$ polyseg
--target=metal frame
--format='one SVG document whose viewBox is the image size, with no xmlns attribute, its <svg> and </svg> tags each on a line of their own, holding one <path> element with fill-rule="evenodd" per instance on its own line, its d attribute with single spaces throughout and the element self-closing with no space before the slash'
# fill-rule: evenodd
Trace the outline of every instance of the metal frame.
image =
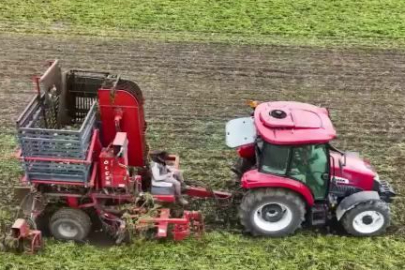
<svg viewBox="0 0 405 270">
<path fill-rule="evenodd" d="M 77 130 L 69 130 L 41 127 L 40 117 L 45 109 L 41 106 L 41 99 L 46 98 L 43 96 L 40 98 L 36 97 L 32 99 L 17 121 L 18 138 L 21 149 L 21 158 L 27 179 L 29 181 L 43 182 L 43 181 L 66 182 L 72 182 L 81 183 L 87 185 L 90 173 L 92 161 L 92 157 L 96 141 L 98 138 L 98 131 L 93 131 L 96 120 L 96 112 L 97 104 L 93 103 L 89 109 L 79 129 Z"/>
<path fill-rule="evenodd" d="M 99 140 L 99 132 L 97 129 L 93 131 L 92 138 L 88 147 L 86 159 L 57 158 L 53 157 L 39 157 L 23 156 L 22 151 L 19 151 L 21 160 L 25 171 L 25 179 L 23 180 L 33 183 L 40 183 L 74 185 L 93 186 L 95 182 L 96 172 L 96 164 L 93 164 L 94 160 L 94 155 L 100 151 L 101 147 Z"/>
<path fill-rule="evenodd" d="M 61 73 L 57 61 L 51 62 L 47 72 L 40 78 L 34 78 L 37 84 L 38 96 L 34 97 L 17 120 L 18 137 L 21 147 L 18 155 L 25 169 L 25 175 L 21 182 L 31 184 L 30 191 L 44 199 L 45 204 L 57 201 L 60 206 L 94 211 L 115 234 L 121 234 L 126 228 L 125 220 L 128 215 L 137 224 L 135 229 L 140 230 L 145 227 L 156 229 L 156 238 L 168 237 L 171 226 L 174 240 L 182 240 L 194 231 L 198 237 L 203 233 L 204 225 L 201 214 L 193 211 L 185 211 L 181 217 L 171 218 L 169 208 L 159 209 L 157 214 L 147 218 L 141 216 L 152 208 L 146 204 L 148 197 L 142 194 L 148 190 L 147 185 L 142 186 L 143 181 L 148 179 L 147 145 L 144 136 L 146 125 L 144 121 L 142 93 L 137 85 L 131 81 L 121 80 L 119 76 L 114 76 L 107 73 L 99 73 L 79 71 L 72 71 L 68 73 Z M 131 126 L 130 130 L 122 130 L 128 134 L 129 148 L 123 147 L 124 151 L 139 151 L 134 164 L 122 157 L 117 166 L 127 174 L 124 186 L 111 187 L 104 185 L 101 173 L 101 156 L 113 153 L 112 158 L 120 158 L 109 148 L 112 143 L 103 133 L 104 142 L 100 141 L 99 129 L 95 129 L 97 101 L 90 105 L 97 98 L 100 110 L 103 132 L 108 131 L 113 139 L 122 127 Z M 47 105 L 59 105 L 59 98 L 64 99 L 67 109 L 73 110 L 73 114 L 67 114 L 72 118 L 82 120 L 80 128 L 76 130 L 59 129 L 58 125 L 52 127 L 52 121 L 45 121 Z M 231 194 L 194 187 L 188 187 L 184 193 L 192 197 L 207 198 L 229 198 Z M 177 200 L 174 195 L 153 195 L 154 202 L 173 203 Z M 46 92 L 54 89 L 55 84 L 68 90 L 67 96 L 59 95 L 46 96 Z M 170 164 L 179 168 L 179 156 L 169 156 Z M 130 175 L 126 169 L 131 166 L 140 168 L 136 175 Z M 103 118 L 102 109 L 106 107 L 110 109 L 104 112 L 108 117 L 113 116 L 113 122 Z M 129 117 L 135 113 L 127 108 L 128 106 L 137 110 L 136 119 Z M 38 218 L 45 207 L 30 215 Z M 126 203 L 126 216 L 119 207 Z M 141 135 L 129 141 L 131 135 Z M 116 93 L 111 101 L 111 92 Z M 135 119 L 138 125 L 134 126 Z M 58 81 L 59 76 L 64 76 Z M 56 111 L 53 106 L 51 111 Z"/>
<path fill-rule="evenodd" d="M 91 106 L 79 129 L 77 130 L 53 129 L 55 128 L 38 127 L 39 116 L 44 109 L 41 107 L 37 97 L 35 97 L 20 116 L 17 121 L 18 138 L 21 147 L 22 155 L 28 157 L 55 157 L 79 159 L 85 158 L 86 156 L 92 133 L 96 120 L 96 112 L 97 104 L 95 103 Z"/>
<path fill-rule="evenodd" d="M 11 232 L 12 237 L 16 240 L 18 244 L 17 249 L 22 252 L 25 248 L 25 243 L 28 242 L 30 248 L 28 253 L 33 254 L 42 248 L 43 243 L 42 240 L 42 235 L 41 231 L 37 230 L 31 230 L 29 226 L 25 220 L 23 219 L 17 219 L 12 226 L 11 230 L 12 234 Z"/>
</svg>

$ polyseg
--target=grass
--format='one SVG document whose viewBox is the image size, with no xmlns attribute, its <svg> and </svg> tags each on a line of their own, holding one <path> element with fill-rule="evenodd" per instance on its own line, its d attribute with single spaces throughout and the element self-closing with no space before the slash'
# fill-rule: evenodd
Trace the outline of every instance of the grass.
<svg viewBox="0 0 405 270">
<path fill-rule="evenodd" d="M 193 41 L 259 44 L 405 47 L 405 2 L 398 0 L 379 1 L 375 0 L 350 1 L 314 0 L 287 1 L 277 0 L 242 0 L 226 1 L 192 0 L 76 0 L 9 0 L 0 2 L 0 31 L 5 32 L 39 33 L 125 37 L 169 41 Z M 382 237 L 362 239 L 313 231 L 301 230 L 294 236 L 281 239 L 254 238 L 236 233 L 209 232 L 202 240 L 189 239 L 181 243 L 138 240 L 129 246 L 98 247 L 87 244 L 61 243 L 47 239 L 45 250 L 36 256 L 0 253 L 0 269 L 216 269 L 357 269 L 403 269 L 405 258 L 405 242 L 401 233 L 386 235 Z M 150 125 L 148 138 L 153 148 L 166 148 L 181 155 L 183 167 L 190 178 L 208 181 L 217 188 L 221 188 L 223 179 L 230 179 L 228 164 L 234 157 L 234 152 L 223 146 L 223 121 L 192 121 L 192 126 L 185 129 L 193 134 L 176 135 L 179 128 L 160 123 Z M 0 220 L 11 221 L 16 208 L 10 191 L 21 173 L 18 162 L 10 157 L 16 145 L 14 135 L 0 134 Z M 403 176 L 398 169 L 405 159 L 405 151 L 393 155 L 377 150 L 373 140 L 363 148 L 374 160 L 382 173 L 399 179 Z M 394 228 L 402 227 L 405 220 L 403 199 L 394 205 Z M 202 152 L 195 149 L 207 149 Z"/>
<path fill-rule="evenodd" d="M 377 0 L 361 0 L 357 1 L 345 0 L 336 1 L 324 0 L 297 0 L 293 1 L 273 0 L 229 0 L 225 1 L 199 0 L 151 0 L 147 1 L 135 0 L 88 0 L 84 1 L 56 0 L 33 1 L 29 0 L 9 0 L 0 2 L 0 30 L 11 31 L 101 35 L 132 36 L 143 38 L 161 38 L 171 40 L 185 40 L 256 43 L 260 44 L 265 43 L 336 45 L 364 45 L 399 46 L 405 44 L 405 2 L 400 0 L 381 1 Z"/>
<path fill-rule="evenodd" d="M 14 151 L 16 147 L 16 141 L 14 135 L 2 134 L 0 132 L 0 225 L 2 222 L 6 222 L 6 225 L 10 225 L 9 223 L 13 218 L 13 214 L 17 208 L 15 202 L 13 202 L 14 196 L 12 191 L 21 174 L 21 168 L 17 160 L 13 156 Z"/>
<path fill-rule="evenodd" d="M 362 239 L 332 234 L 314 230 L 300 230 L 295 236 L 278 239 L 255 238 L 243 235 L 235 228 L 233 233 L 217 230 L 209 232 L 201 240 L 191 239 L 178 243 L 171 241 L 155 241 L 137 240 L 133 244 L 124 246 L 100 247 L 89 244 L 62 243 L 47 238 L 44 251 L 35 256 L 25 255 L 15 255 L 11 253 L 0 253 L 0 270 L 29 269 L 162 269 L 274 269 L 282 270 L 307 269 L 354 269 L 402 269 L 405 258 L 405 248 L 404 239 L 401 234 L 390 234 L 380 237 Z M 215 121 L 209 122 L 197 121 L 187 130 L 193 134 L 189 140 L 163 135 L 174 128 L 170 125 L 152 121 L 149 126 L 148 140 L 154 148 L 164 147 L 170 141 L 170 150 L 180 154 L 187 176 L 199 180 L 213 179 L 211 184 L 221 187 L 222 179 L 229 179 L 228 162 L 234 158 L 234 151 L 224 148 L 222 135 L 223 125 Z M 11 220 L 15 210 L 10 191 L 21 173 L 17 161 L 9 157 L 15 148 L 16 142 L 13 135 L 2 134 L 0 138 L 0 183 L 6 187 L 2 192 L 0 214 L 2 219 Z M 213 149 L 203 153 L 193 150 L 195 138 L 198 138 L 198 149 Z M 204 208 L 208 217 L 214 215 L 214 209 Z M 206 172 L 206 168 L 213 166 L 218 169 Z"/>
<path fill-rule="evenodd" d="M 402 240 L 393 238 L 358 239 L 327 235 L 323 236 L 312 233 L 301 234 L 283 239 L 263 239 L 247 237 L 225 233 L 213 232 L 208 234 L 201 240 L 188 240 L 178 243 L 169 241 L 161 242 L 151 242 L 140 240 L 129 246 L 102 248 L 86 245 L 79 246 L 72 243 L 60 243 L 48 241 L 46 248 L 43 253 L 33 256 L 17 256 L 10 254 L 1 254 L 1 259 L 0 269 L 12 270 L 17 269 L 121 269 L 274 269 L 282 270 L 309 269 L 363 269 L 403 269 L 403 262 L 405 258 L 405 247 Z"/>
</svg>

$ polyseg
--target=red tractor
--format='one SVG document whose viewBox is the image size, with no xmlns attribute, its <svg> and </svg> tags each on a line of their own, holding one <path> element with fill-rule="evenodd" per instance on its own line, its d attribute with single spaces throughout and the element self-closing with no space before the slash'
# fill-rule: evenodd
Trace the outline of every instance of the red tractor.
<svg viewBox="0 0 405 270">
<path fill-rule="evenodd" d="M 337 135 L 330 119 L 328 110 L 308 104 L 293 102 L 267 102 L 259 105 L 253 104 L 254 111 L 253 116 L 231 120 L 227 124 L 227 146 L 237 147 L 240 158 L 234 170 L 240 178 L 241 184 L 246 191 L 240 206 L 240 220 L 246 230 L 254 235 L 275 236 L 283 236 L 293 233 L 305 220 L 314 225 L 322 225 L 332 219 L 339 221 L 348 233 L 357 236 L 370 236 L 382 234 L 390 223 L 390 213 L 389 204 L 395 194 L 389 184 L 381 179 L 372 166 L 353 153 L 345 153 L 333 147 L 330 143 Z"/>
<path fill-rule="evenodd" d="M 169 207 L 175 203 L 174 189 L 171 183 L 151 181 L 148 154 L 149 150 L 145 139 L 146 123 L 144 119 L 143 100 L 142 92 L 135 83 L 107 73 L 73 70 L 62 72 L 57 60 L 49 63 L 47 71 L 41 76 L 35 78 L 37 94 L 29 103 L 17 120 L 18 139 L 20 148 L 18 155 L 23 165 L 25 175 L 22 182 L 31 189 L 22 204 L 23 216 L 31 226 L 47 230 L 57 239 L 83 241 L 87 236 L 96 222 L 119 242 L 123 241 L 132 232 L 146 231 L 153 234 L 155 238 L 163 238 L 171 234 L 175 240 L 180 240 L 195 232 L 198 236 L 203 232 L 204 224 L 200 213 L 195 211 L 171 211 Z M 231 194 L 212 191 L 205 188 L 187 186 L 182 190 L 186 196 L 204 198 L 229 198 Z M 179 166 L 179 157 L 171 155 L 165 161 L 175 167 Z M 23 235 L 21 230 L 13 235 Z"/>
</svg>

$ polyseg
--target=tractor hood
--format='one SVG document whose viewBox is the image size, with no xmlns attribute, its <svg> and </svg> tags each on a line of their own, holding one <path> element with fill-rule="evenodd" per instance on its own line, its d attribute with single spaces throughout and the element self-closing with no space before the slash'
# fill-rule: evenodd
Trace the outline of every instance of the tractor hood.
<svg viewBox="0 0 405 270">
<path fill-rule="evenodd" d="M 371 190 L 373 187 L 373 183 L 374 179 L 377 175 L 376 171 L 373 168 L 369 163 L 365 161 L 356 153 L 348 153 L 342 154 L 338 152 L 331 151 L 331 155 L 332 159 L 331 168 L 332 175 L 334 174 L 336 183 L 340 185 L 348 185 L 359 188 L 365 190 Z"/>
</svg>

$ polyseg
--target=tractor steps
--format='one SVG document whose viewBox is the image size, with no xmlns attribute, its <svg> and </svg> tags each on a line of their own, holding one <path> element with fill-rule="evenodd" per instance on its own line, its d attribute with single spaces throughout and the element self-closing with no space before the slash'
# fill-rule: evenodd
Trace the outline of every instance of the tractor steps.
<svg viewBox="0 0 405 270">
<path fill-rule="evenodd" d="M 310 219 L 311 225 L 316 226 L 318 226 L 325 225 L 327 221 L 328 208 L 326 204 L 322 203 L 323 204 L 315 204 L 310 210 Z"/>
</svg>

